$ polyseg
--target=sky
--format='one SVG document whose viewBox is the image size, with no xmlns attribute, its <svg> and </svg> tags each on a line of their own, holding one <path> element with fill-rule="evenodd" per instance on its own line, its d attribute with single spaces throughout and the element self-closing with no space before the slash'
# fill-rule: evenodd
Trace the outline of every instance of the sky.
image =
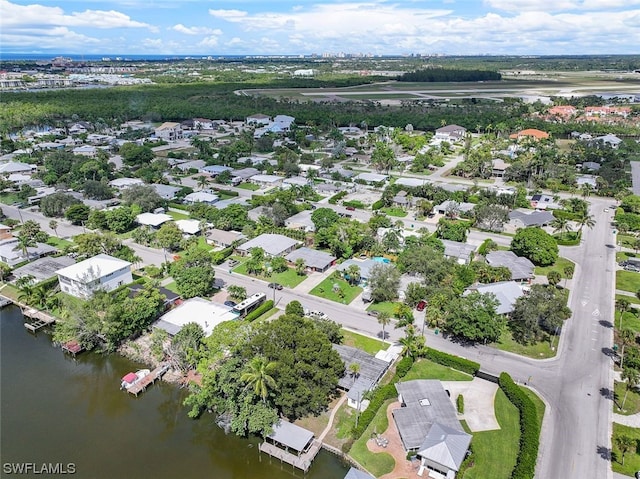
<svg viewBox="0 0 640 479">
<path fill-rule="evenodd" d="M 554 55 L 615 54 L 640 54 L 640 0 L 404 0 L 342 1 L 336 0 L 0 0 L 0 53 L 139 54 L 180 55 L 269 55 L 358 53 L 379 55 L 428 54 L 473 55 L 477 54 Z"/>
</svg>

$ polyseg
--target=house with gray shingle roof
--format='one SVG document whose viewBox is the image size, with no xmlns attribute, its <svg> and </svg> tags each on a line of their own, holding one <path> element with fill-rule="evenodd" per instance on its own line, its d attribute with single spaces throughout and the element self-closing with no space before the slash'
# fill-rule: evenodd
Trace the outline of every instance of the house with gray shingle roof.
<svg viewBox="0 0 640 479">
<path fill-rule="evenodd" d="M 506 315 L 512 313 L 517 299 L 525 294 L 520 285 L 514 281 L 503 281 L 489 284 L 479 284 L 469 287 L 463 294 L 464 297 L 474 291 L 476 291 L 481 294 L 493 294 L 498 303 L 496 310 L 496 313 Z"/>
<path fill-rule="evenodd" d="M 499 267 L 503 266 L 508 268 L 511 272 L 511 278 L 513 281 L 524 282 L 528 282 L 534 278 L 534 274 L 535 266 L 529 259 L 515 255 L 512 251 L 494 251 L 486 254 L 486 260 L 489 265 L 495 267 Z"/>
<path fill-rule="evenodd" d="M 509 213 L 509 217 L 510 221 L 514 227 L 518 228 L 534 226 L 545 226 L 553 222 L 555 218 L 553 214 L 547 211 L 528 211 L 514 210 Z"/>
</svg>

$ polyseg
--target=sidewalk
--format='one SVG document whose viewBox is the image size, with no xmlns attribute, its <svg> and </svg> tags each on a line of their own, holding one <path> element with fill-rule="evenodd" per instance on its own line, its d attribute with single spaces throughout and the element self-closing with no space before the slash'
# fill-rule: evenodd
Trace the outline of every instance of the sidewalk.
<svg viewBox="0 0 640 479">
<path fill-rule="evenodd" d="M 623 415 L 615 413 L 613 415 L 613 422 L 623 425 L 635 428 L 640 428 L 640 413 L 632 415 Z"/>
<path fill-rule="evenodd" d="M 306 279 L 296 286 L 293 290 L 299 293 L 303 293 L 308 294 L 311 290 L 336 271 L 336 267 L 333 266 L 323 273 L 319 273 L 315 272 L 308 274 Z"/>
</svg>

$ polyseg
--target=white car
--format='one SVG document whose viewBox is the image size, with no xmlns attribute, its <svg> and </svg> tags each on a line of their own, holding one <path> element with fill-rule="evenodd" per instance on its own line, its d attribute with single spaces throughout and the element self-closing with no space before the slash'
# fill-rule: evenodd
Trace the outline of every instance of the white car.
<svg viewBox="0 0 640 479">
<path fill-rule="evenodd" d="M 308 315 L 313 318 L 327 320 L 325 319 L 329 319 L 328 315 L 320 311 L 310 311 Z"/>
</svg>

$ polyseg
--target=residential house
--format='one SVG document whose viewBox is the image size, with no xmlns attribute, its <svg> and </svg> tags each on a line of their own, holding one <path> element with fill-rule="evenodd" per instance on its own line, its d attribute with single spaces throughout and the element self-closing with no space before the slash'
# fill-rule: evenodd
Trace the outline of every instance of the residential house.
<svg viewBox="0 0 640 479">
<path fill-rule="evenodd" d="M 12 229 L 11 227 L 3 224 L 0 224 L 0 241 L 3 240 L 7 239 L 12 238 L 12 232 L 11 234 Z"/>
<path fill-rule="evenodd" d="M 118 178 L 109 182 L 109 185 L 121 191 L 132 186 L 139 185 L 144 185 L 144 180 L 137 178 Z"/>
<path fill-rule="evenodd" d="M 315 225 L 311 219 L 312 211 L 310 210 L 304 210 L 286 219 L 284 224 L 287 228 L 294 229 L 300 229 L 306 232 L 315 232 Z"/>
<path fill-rule="evenodd" d="M 260 174 L 258 169 L 250 167 L 236 170 L 232 171 L 232 184 L 235 185 L 247 180 L 253 176 Z"/>
<path fill-rule="evenodd" d="M 95 158 L 97 154 L 97 150 L 98 151 L 96 147 L 91 145 L 82 145 L 73 149 L 72 151 L 74 155 L 79 155 L 86 156 L 90 158 Z"/>
<path fill-rule="evenodd" d="M 525 294 L 522 287 L 516 281 L 504 281 L 488 284 L 477 284 L 467 288 L 463 294 L 464 297 L 475 291 L 481 294 L 492 294 L 498 302 L 498 305 L 496 309 L 496 314 L 508 315 L 513 312 L 517 299 Z"/>
<path fill-rule="evenodd" d="M 560 204 L 556 202 L 552 196 L 544 194 L 534 194 L 531 198 L 530 203 L 531 207 L 537 209 L 541 210 L 548 209 L 558 209 L 562 208 Z"/>
<path fill-rule="evenodd" d="M 492 162 L 492 176 L 499 178 L 505 177 L 504 176 L 506 170 L 510 165 L 503 160 L 501 159 L 493 159 Z"/>
<path fill-rule="evenodd" d="M 332 347 L 340 356 L 341 360 L 345 363 L 345 372 L 338 382 L 338 387 L 343 390 L 347 391 L 348 405 L 353 408 L 362 411 L 368 406 L 369 401 L 364 400 L 364 395 L 375 387 L 378 382 L 389 368 L 390 363 L 365 352 L 357 348 L 344 345 L 333 344 Z M 359 369 L 357 374 L 353 374 L 350 370 L 351 364 L 357 364 Z"/>
<path fill-rule="evenodd" d="M 226 248 L 238 243 L 246 239 L 246 237 L 243 233 L 235 231 L 228 231 L 217 229 L 210 229 L 207 235 L 207 241 L 211 244 L 217 247 Z"/>
<path fill-rule="evenodd" d="M 193 129 L 198 130 L 210 130 L 214 129 L 214 124 L 211 120 L 203 118 L 194 118 L 193 121 Z"/>
<path fill-rule="evenodd" d="M 226 321 L 231 321 L 238 318 L 238 314 L 234 313 L 231 307 L 216 303 L 210 301 L 199 297 L 195 297 L 183 301 L 176 307 L 167 312 L 162 316 L 153 324 L 153 328 L 164 329 L 169 335 L 174 336 L 188 323 L 195 323 L 201 326 L 204 332 L 205 336 L 209 336 L 216 326 Z"/>
<path fill-rule="evenodd" d="M 284 178 L 280 176 L 274 175 L 262 174 L 258 174 L 249 178 L 249 181 L 254 184 L 258 185 L 262 188 L 274 187 L 282 185 L 282 183 Z"/>
<path fill-rule="evenodd" d="M 392 199 L 393 205 L 398 206 L 402 208 L 407 208 L 413 206 L 414 202 L 413 198 L 408 196 L 406 191 L 400 190 Z"/>
<path fill-rule="evenodd" d="M 28 164 L 21 162 L 14 161 L 10 161 L 6 163 L 0 163 L 0 175 L 7 177 L 12 174 L 18 174 L 29 175 L 29 176 L 37 171 L 37 165 L 33 164 Z"/>
<path fill-rule="evenodd" d="M 0 261 L 12 267 L 22 262 L 36 259 L 46 255 L 52 254 L 57 252 L 56 248 L 43 243 L 38 243 L 34 246 L 26 248 L 26 253 L 19 244 L 19 240 L 12 236 L 0 241 Z"/>
<path fill-rule="evenodd" d="M 360 181 L 368 184 L 372 184 L 383 183 L 387 181 L 389 177 L 388 175 L 379 174 L 373 173 L 368 173 L 364 172 L 357 175 L 354 178 L 355 181 Z"/>
<path fill-rule="evenodd" d="M 166 311 L 175 305 L 180 303 L 181 296 L 178 294 L 162 286 L 158 286 L 159 293 L 165 297 L 164 304 L 164 310 Z M 133 298 L 141 291 L 146 287 L 142 284 L 132 283 L 129 287 L 130 292 L 129 297 Z"/>
<path fill-rule="evenodd" d="M 245 119 L 245 123 L 248 125 L 261 125 L 265 126 L 270 124 L 271 120 L 271 118 L 267 115 L 262 114 L 258 113 L 259 114 L 254 114 L 250 116 L 249 116 Z"/>
<path fill-rule="evenodd" d="M 433 211 L 438 214 L 443 214 L 443 215 L 456 213 L 454 216 L 457 216 L 462 213 L 466 213 L 470 212 L 474 209 L 476 205 L 472 203 L 468 203 L 464 202 L 460 203 L 452 200 L 447 200 L 442 203 L 434 207 Z"/>
<path fill-rule="evenodd" d="M 452 143 L 454 143 L 464 138 L 467 131 L 467 129 L 461 126 L 453 124 L 454 125 L 447 125 L 435 130 L 434 140 L 445 141 Z"/>
<path fill-rule="evenodd" d="M 397 185 L 416 188 L 416 187 L 420 187 L 430 183 L 425 179 L 414 178 L 406 177 L 398 178 L 394 184 Z"/>
<path fill-rule="evenodd" d="M 291 265 L 294 265 L 298 259 L 302 259 L 307 269 L 314 271 L 323 273 L 335 264 L 337 258 L 327 253 L 306 247 L 301 247 L 290 252 L 285 258 Z"/>
<path fill-rule="evenodd" d="M 288 188 L 292 186 L 296 186 L 301 187 L 306 186 L 310 184 L 310 182 L 307 178 L 300 176 L 295 176 L 293 177 L 285 178 L 282 183 L 283 188 Z"/>
<path fill-rule="evenodd" d="M 174 166 L 183 172 L 187 172 L 190 170 L 195 170 L 200 171 L 206 166 L 206 162 L 203 160 L 194 160 L 178 163 Z"/>
<path fill-rule="evenodd" d="M 559 106 L 554 106 L 550 108 L 547 112 L 549 116 L 553 119 L 564 121 L 567 120 L 576 115 L 577 111 L 575 107 L 568 105 L 557 105 Z"/>
<path fill-rule="evenodd" d="M 338 265 L 337 270 L 345 274 L 349 267 L 349 266 L 354 265 L 358 266 L 360 273 L 360 283 L 363 284 L 367 283 L 369 278 L 371 269 L 375 266 L 382 263 L 373 259 L 361 260 L 349 259 Z"/>
<path fill-rule="evenodd" d="M 295 118 L 291 116 L 285 115 L 276 115 L 273 120 L 273 124 L 277 125 L 280 131 L 285 132 L 290 131 L 291 127 L 295 120 Z"/>
<path fill-rule="evenodd" d="M 520 140 L 524 139 L 543 140 L 549 138 L 549 134 L 543 131 L 536 129 L 525 129 L 513 134 L 508 137 L 511 139 Z"/>
<path fill-rule="evenodd" d="M 157 194 L 162 198 L 170 201 L 175 199 L 177 195 L 181 190 L 183 188 L 168 185 L 160 184 L 152 184 L 151 186 L 155 189 Z"/>
<path fill-rule="evenodd" d="M 585 175 L 580 175 L 576 176 L 576 184 L 578 187 L 582 187 L 584 185 L 588 185 L 592 187 L 593 189 L 597 189 L 598 184 L 597 183 L 597 177 L 593 175 L 583 174 Z"/>
<path fill-rule="evenodd" d="M 466 455 L 472 436 L 465 432 L 457 418 L 456 412 L 452 402 L 443 387 L 441 382 L 436 380 L 414 380 L 396 383 L 398 398 L 402 406 L 392 411 L 393 418 L 405 450 L 417 452 L 416 456 L 420 461 L 420 468 L 418 473 L 421 477 L 425 470 L 433 471 L 448 479 L 454 479 Z"/>
<path fill-rule="evenodd" d="M 520 209 L 509 212 L 509 218 L 512 225 L 516 228 L 522 228 L 536 226 L 543 227 L 541 226 L 546 226 L 553 222 L 555 218 L 553 214 L 547 211 L 533 211 Z"/>
<path fill-rule="evenodd" d="M 203 191 L 197 191 L 189 194 L 184 197 L 183 202 L 186 204 L 205 203 L 211 205 L 217 202 L 220 199 L 217 195 Z"/>
<path fill-rule="evenodd" d="M 182 219 L 174 221 L 177 226 L 183 234 L 188 235 L 197 235 L 200 231 L 200 222 L 195 219 Z"/>
<path fill-rule="evenodd" d="M 602 136 L 591 139 L 590 142 L 592 144 L 599 144 L 610 147 L 615 149 L 619 147 L 622 142 L 622 140 L 615 135 L 611 134 L 606 135 Z"/>
<path fill-rule="evenodd" d="M 582 164 L 582 169 L 588 171 L 598 171 L 601 169 L 601 165 L 599 163 L 595 162 L 587 161 Z"/>
<path fill-rule="evenodd" d="M 617 106 L 592 106 L 588 107 L 585 107 L 584 112 L 587 117 L 617 116 L 625 118 L 630 115 L 631 111 L 631 107 Z"/>
<path fill-rule="evenodd" d="M 36 284 L 54 277 L 56 276 L 56 271 L 62 268 L 73 265 L 76 261 L 72 258 L 66 255 L 57 257 L 51 256 L 42 257 L 15 269 L 11 273 L 15 281 L 26 276 L 29 276 L 32 282 Z"/>
<path fill-rule="evenodd" d="M 135 221 L 139 224 L 144 226 L 148 226 L 152 228 L 158 228 L 164 223 L 169 221 L 173 221 L 173 217 L 169 215 L 162 213 L 157 214 L 153 213 L 145 212 L 137 215 Z"/>
<path fill-rule="evenodd" d="M 266 233 L 258 236 L 237 247 L 237 249 L 241 254 L 245 255 L 250 253 L 251 249 L 256 248 L 262 248 L 267 256 L 284 256 L 294 250 L 301 242 L 279 234 L 266 234 Z"/>
<path fill-rule="evenodd" d="M 162 139 L 168 141 L 174 141 L 183 138 L 183 132 L 180 123 L 170 122 L 165 122 L 154 130 L 156 138 Z"/>
<path fill-rule="evenodd" d="M 476 247 L 472 245 L 465 243 L 448 240 L 441 240 L 445 248 L 444 253 L 445 258 L 452 258 L 456 260 L 459 264 L 469 264 L 473 260 Z"/>
<path fill-rule="evenodd" d="M 534 277 L 535 266 L 529 259 L 515 255 L 512 251 L 492 251 L 486 255 L 486 260 L 489 265 L 493 267 L 507 267 L 511 273 L 511 280 L 519 282 L 530 282 Z"/>
<path fill-rule="evenodd" d="M 56 272 L 62 292 L 66 293 L 79 298 L 88 298 L 97 290 L 111 291 L 123 285 L 129 284 L 133 282 L 131 271 L 131 267 L 132 263 L 104 254 L 100 254 L 91 258 L 59 270 Z"/>
<path fill-rule="evenodd" d="M 217 176 L 225 171 L 233 171 L 233 168 L 225 166 L 219 165 L 209 165 L 201 168 L 201 172 L 210 174 L 213 178 Z"/>
</svg>

